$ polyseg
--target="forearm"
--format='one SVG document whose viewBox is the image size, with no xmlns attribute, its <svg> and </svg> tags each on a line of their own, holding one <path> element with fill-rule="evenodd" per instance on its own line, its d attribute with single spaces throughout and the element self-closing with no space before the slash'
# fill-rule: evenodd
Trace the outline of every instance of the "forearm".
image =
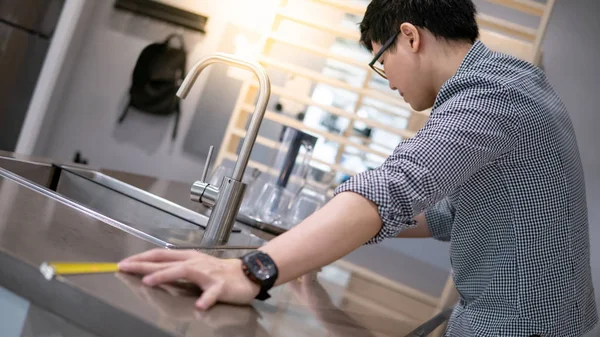
<svg viewBox="0 0 600 337">
<path fill-rule="evenodd" d="M 361 196 L 353 193 L 341 193 L 331 200 L 328 204 L 301 223 L 286 233 L 274 239 L 259 249 L 268 253 L 278 266 L 279 272 L 277 284 L 283 284 L 320 267 L 330 264 L 358 248 L 378 233 L 383 225 L 375 204 Z"/>
<path fill-rule="evenodd" d="M 418 223 L 415 227 L 412 227 L 402 231 L 396 238 L 431 238 L 432 234 L 426 221 L 425 213 L 422 213 L 418 215 L 413 219 Z"/>
</svg>

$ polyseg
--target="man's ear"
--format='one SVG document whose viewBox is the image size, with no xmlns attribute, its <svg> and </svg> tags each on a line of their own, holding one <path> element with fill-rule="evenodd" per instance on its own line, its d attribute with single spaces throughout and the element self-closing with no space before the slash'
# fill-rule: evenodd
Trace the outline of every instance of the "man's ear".
<svg viewBox="0 0 600 337">
<path fill-rule="evenodd" d="M 417 27 L 412 24 L 408 23 L 403 23 L 400 28 L 401 34 L 404 39 L 408 42 L 412 52 L 417 52 L 420 47 L 421 38 L 420 33 L 417 28 Z"/>
</svg>

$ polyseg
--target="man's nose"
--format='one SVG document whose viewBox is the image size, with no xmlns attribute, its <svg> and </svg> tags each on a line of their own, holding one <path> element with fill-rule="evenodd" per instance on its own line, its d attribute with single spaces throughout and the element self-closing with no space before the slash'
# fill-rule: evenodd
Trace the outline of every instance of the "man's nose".
<svg viewBox="0 0 600 337">
<path fill-rule="evenodd" d="M 389 85 L 390 89 L 395 91 L 396 90 L 398 89 L 392 84 L 390 82 Z"/>
</svg>

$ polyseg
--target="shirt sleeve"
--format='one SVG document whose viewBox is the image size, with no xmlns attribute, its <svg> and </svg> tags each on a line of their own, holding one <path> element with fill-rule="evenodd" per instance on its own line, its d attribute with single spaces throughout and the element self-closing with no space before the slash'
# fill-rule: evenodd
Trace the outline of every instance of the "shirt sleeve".
<svg viewBox="0 0 600 337">
<path fill-rule="evenodd" d="M 334 195 L 345 192 L 354 192 L 375 203 L 383 223 L 382 230 L 366 244 L 380 243 L 384 238 L 397 236 L 401 231 L 416 225 L 413 217 L 436 204 L 481 168 L 512 150 L 518 140 L 520 127 L 505 91 L 496 88 L 470 92 L 449 100 L 436 108 L 425 125 L 415 136 L 400 143 L 392 153 L 379 168 L 358 174 L 339 186 L 335 191 Z"/>
<path fill-rule="evenodd" d="M 425 211 L 425 216 L 428 227 L 432 234 L 432 238 L 442 241 L 450 241 L 451 232 L 454 219 L 455 210 L 451 202 L 448 197 L 446 197 Z"/>
</svg>

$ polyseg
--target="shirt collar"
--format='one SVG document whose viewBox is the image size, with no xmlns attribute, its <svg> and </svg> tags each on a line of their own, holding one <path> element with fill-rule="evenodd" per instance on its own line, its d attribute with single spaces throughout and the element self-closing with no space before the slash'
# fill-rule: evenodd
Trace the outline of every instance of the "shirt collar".
<svg viewBox="0 0 600 337">
<path fill-rule="evenodd" d="M 454 94 L 453 83 L 458 76 L 472 71 L 473 66 L 479 62 L 479 61 L 488 57 L 492 54 L 492 51 L 485 46 L 482 42 L 477 40 L 464 58 L 455 75 L 445 82 L 438 94 L 432 110 L 434 110 L 442 104 Z"/>
</svg>

